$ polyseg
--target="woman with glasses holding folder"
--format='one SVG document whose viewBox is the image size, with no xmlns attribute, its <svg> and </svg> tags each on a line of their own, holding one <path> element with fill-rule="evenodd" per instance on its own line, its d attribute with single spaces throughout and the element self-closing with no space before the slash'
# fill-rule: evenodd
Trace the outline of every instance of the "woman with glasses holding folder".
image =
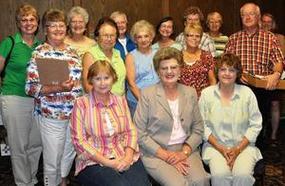
<svg viewBox="0 0 285 186">
<path fill-rule="evenodd" d="M 63 42 L 66 35 L 66 19 L 64 14 L 62 11 L 55 9 L 50 9 L 44 14 L 43 21 L 43 25 L 46 38 L 46 42 L 35 49 L 27 69 L 26 93 L 31 96 L 35 97 L 35 111 L 40 117 L 39 122 L 40 120 L 41 135 L 43 146 L 44 170 L 44 184 L 53 186 L 61 184 L 62 186 L 66 185 L 65 178 L 69 173 L 71 167 L 75 156 L 75 152 L 71 141 L 69 127 L 71 110 L 73 109 L 74 100 L 82 94 L 82 89 L 80 83 L 82 66 L 81 65 L 80 58 L 74 49 Z M 51 61 L 63 62 L 67 62 L 69 73 L 63 82 L 58 82 L 44 83 L 40 77 L 42 77 L 37 64 L 40 60 L 43 61 L 46 59 L 46 68 L 55 68 L 51 66 Z"/>
</svg>

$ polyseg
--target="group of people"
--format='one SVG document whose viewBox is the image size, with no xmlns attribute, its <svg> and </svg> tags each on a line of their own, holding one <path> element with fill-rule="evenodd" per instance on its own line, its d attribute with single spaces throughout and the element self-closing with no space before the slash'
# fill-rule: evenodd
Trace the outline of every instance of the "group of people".
<svg viewBox="0 0 285 186">
<path fill-rule="evenodd" d="M 27 4 L 20 6 L 16 12 L 16 20 L 19 31 L 15 35 L 6 38 L 0 43 L 1 103 L 1 115 L 8 134 L 8 141 L 11 151 L 11 158 L 15 184 L 29 186 L 37 184 L 36 176 L 40 156 L 43 152 L 44 178 L 44 185 L 67 185 L 67 177 L 76 156 L 75 173 L 81 185 L 150 186 L 149 176 L 162 185 L 169 186 L 204 185 L 235 185 L 254 185 L 253 169 L 256 163 L 262 156 L 255 143 L 262 128 L 262 123 L 267 119 L 266 110 L 271 102 L 275 110 L 279 111 L 278 97 L 279 92 L 275 90 L 283 70 L 284 58 L 281 48 L 283 37 L 269 32 L 274 30 L 273 18 L 269 13 L 263 16 L 264 29 L 259 27 L 261 16 L 259 7 L 253 3 L 246 3 L 239 9 L 243 26 L 242 30 L 228 37 L 220 32 L 223 21 L 220 13 L 212 12 L 208 14 L 206 23 L 210 31 L 204 33 L 202 24 L 204 17 L 200 9 L 191 5 L 184 13 L 184 31 L 175 39 L 173 17 L 162 18 L 156 28 L 147 20 L 138 20 L 127 34 L 128 19 L 125 13 L 118 11 L 114 12 L 108 17 L 101 18 L 95 28 L 93 40 L 86 36 L 86 26 L 89 20 L 88 12 L 82 7 L 73 7 L 66 16 L 62 10 L 50 9 L 43 14 L 42 25 L 46 39 L 43 43 L 36 38 L 40 19 L 36 9 L 32 6 Z M 37 59 L 46 59 L 47 66 L 49 59 L 67 61 L 70 78 L 63 82 L 48 84 L 42 84 L 37 64 Z M 243 73 L 263 76 L 267 82 L 266 88 L 257 88 L 249 85 Z M 271 138 L 276 139 L 280 113 L 274 116 L 275 121 Z M 209 166 L 210 172 L 205 172 L 203 163 Z"/>
</svg>

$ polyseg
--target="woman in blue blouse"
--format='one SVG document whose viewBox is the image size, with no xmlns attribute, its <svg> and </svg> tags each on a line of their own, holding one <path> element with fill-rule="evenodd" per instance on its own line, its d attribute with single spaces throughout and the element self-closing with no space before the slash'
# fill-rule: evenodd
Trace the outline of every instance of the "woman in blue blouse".
<svg viewBox="0 0 285 186">
<path fill-rule="evenodd" d="M 256 139 L 262 127 L 262 117 L 258 107 L 257 101 L 255 96 L 251 89 L 246 86 L 237 84 L 236 81 L 240 79 L 242 70 L 239 58 L 232 54 L 224 54 L 218 61 L 215 68 L 215 73 L 219 82 L 217 85 L 210 86 L 203 90 L 199 102 L 201 114 L 204 120 L 204 140 L 206 141 L 203 146 L 202 157 L 205 163 L 209 165 L 212 177 L 211 178 L 212 186 L 226 186 L 231 185 L 236 186 L 241 185 L 245 186 L 254 184 L 253 171 L 255 164 L 262 156 L 259 150 L 255 145 Z"/>
</svg>

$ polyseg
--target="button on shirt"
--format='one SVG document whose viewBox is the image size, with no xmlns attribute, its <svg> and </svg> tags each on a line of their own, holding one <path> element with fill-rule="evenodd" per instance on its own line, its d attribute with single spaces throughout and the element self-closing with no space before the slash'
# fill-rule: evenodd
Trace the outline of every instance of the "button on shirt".
<svg viewBox="0 0 285 186">
<path fill-rule="evenodd" d="M 258 30 L 255 34 L 250 35 L 244 30 L 236 33 L 230 36 L 229 40 L 226 46 L 225 53 L 232 53 L 240 57 L 243 70 L 248 72 L 254 75 L 268 75 L 273 73 L 273 66 L 278 63 L 282 63 L 285 64 L 284 58 L 278 42 L 276 36 L 272 33 L 261 30 Z"/>
<path fill-rule="evenodd" d="M 137 131 L 132 121 L 128 108 L 126 100 L 124 96 L 116 96 L 110 93 L 110 101 L 108 105 L 104 105 L 103 103 L 96 99 L 96 95 L 92 92 L 78 99 L 74 106 L 71 122 L 71 134 L 74 146 L 78 154 L 76 161 L 76 175 L 87 166 L 97 164 L 92 157 L 100 154 L 107 158 L 122 158 L 125 154 L 125 147 L 129 147 L 138 152 L 137 137 Z M 137 161 L 139 154 L 135 153 L 133 161 Z"/>
</svg>

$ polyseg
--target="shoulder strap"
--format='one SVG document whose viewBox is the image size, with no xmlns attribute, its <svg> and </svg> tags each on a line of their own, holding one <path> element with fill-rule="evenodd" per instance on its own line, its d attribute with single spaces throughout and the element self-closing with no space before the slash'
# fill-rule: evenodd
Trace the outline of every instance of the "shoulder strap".
<svg viewBox="0 0 285 186">
<path fill-rule="evenodd" d="M 4 68 L 3 69 L 1 75 L 2 80 L 5 74 L 5 70 L 9 61 L 10 61 L 11 54 L 14 47 L 15 42 L 12 36 L 8 36 L 8 39 L 9 37 L 12 43 L 10 50 L 5 60 Z"/>
</svg>

